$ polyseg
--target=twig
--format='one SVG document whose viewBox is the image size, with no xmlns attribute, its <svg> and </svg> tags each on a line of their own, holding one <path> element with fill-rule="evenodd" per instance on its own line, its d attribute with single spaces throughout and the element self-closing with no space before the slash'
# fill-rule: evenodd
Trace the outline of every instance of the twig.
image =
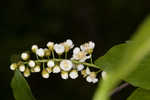
<svg viewBox="0 0 150 100">
<path fill-rule="evenodd" d="M 121 85 L 111 92 L 110 95 L 111 96 L 119 92 L 123 89 L 129 86 L 129 84 L 127 83 L 125 83 Z"/>
</svg>

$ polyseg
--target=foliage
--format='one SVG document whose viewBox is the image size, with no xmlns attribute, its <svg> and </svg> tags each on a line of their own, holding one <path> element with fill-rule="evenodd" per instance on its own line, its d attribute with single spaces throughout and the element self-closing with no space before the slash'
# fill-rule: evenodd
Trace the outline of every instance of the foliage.
<svg viewBox="0 0 150 100">
<path fill-rule="evenodd" d="M 117 51 L 115 51 L 115 49 L 117 50 L 118 48 L 119 47 L 111 49 L 114 51 L 109 52 L 106 57 L 109 55 L 110 56 L 112 56 L 111 53 L 113 54 L 113 57 L 108 59 L 106 63 L 106 64 L 108 68 L 105 69 L 109 69 L 109 68 L 111 69 L 106 71 L 108 71 L 106 80 L 104 80 L 100 83 L 98 88 L 94 97 L 94 100 L 108 100 L 109 98 L 109 94 L 112 89 L 119 83 L 120 83 L 121 79 L 123 79 L 127 77 L 130 73 L 133 73 L 134 75 L 134 71 L 138 70 L 138 67 L 142 67 L 137 65 L 141 64 L 140 63 L 145 57 L 149 52 L 150 50 L 150 45 L 149 47 L 150 41 L 150 27 L 149 29 L 150 23 L 150 18 L 149 16 L 141 26 L 134 36 L 132 38 L 130 41 L 132 42 L 127 44 L 129 45 L 127 46 L 125 46 L 125 48 L 119 52 Z M 132 74 L 130 75 L 136 79 L 134 80 L 132 78 L 131 79 L 126 81 L 134 82 L 133 83 L 137 84 L 136 81 L 135 80 L 142 81 L 143 80 L 139 80 L 137 77 L 135 78 Z M 101 66 L 101 64 L 97 62 L 101 62 L 101 59 L 100 59 L 96 61 L 97 65 Z M 142 86 L 143 87 L 149 88 L 150 87 Z M 120 57 L 121 58 L 116 58 L 119 57 L 119 56 L 116 55 L 120 55 Z M 145 68 L 145 66 L 141 66 L 143 67 L 144 70 Z M 146 73 L 144 73 L 145 75 L 144 74 L 145 78 Z M 108 62 L 112 61 L 111 62 L 111 63 Z M 146 65 L 145 63 L 144 65 Z M 105 67 L 104 65 L 103 67 Z"/>
<path fill-rule="evenodd" d="M 28 84 L 22 75 L 18 70 L 16 70 L 13 78 L 11 84 L 11 86 L 13 90 L 14 96 L 16 100 L 35 100 L 35 99 L 32 95 L 32 93 L 29 86 L 28 85 Z"/>
</svg>

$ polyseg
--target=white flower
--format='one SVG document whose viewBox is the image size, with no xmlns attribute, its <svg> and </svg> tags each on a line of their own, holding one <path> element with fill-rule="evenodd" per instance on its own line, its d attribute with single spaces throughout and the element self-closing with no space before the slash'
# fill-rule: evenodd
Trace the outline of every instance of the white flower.
<svg viewBox="0 0 150 100">
<path fill-rule="evenodd" d="M 29 54 L 25 52 L 21 54 L 21 58 L 24 60 L 28 60 L 29 58 Z"/>
<path fill-rule="evenodd" d="M 41 48 L 37 50 L 36 53 L 39 57 L 44 57 L 45 54 L 44 49 Z"/>
<path fill-rule="evenodd" d="M 61 71 L 60 67 L 56 65 L 53 69 L 53 73 L 59 73 Z"/>
<path fill-rule="evenodd" d="M 19 66 L 19 70 L 22 72 L 26 71 L 25 70 L 25 64 L 24 66 L 23 64 Z"/>
<path fill-rule="evenodd" d="M 37 49 L 38 51 L 38 46 L 37 45 L 33 45 L 31 48 L 32 52 L 35 53 L 36 53 Z"/>
<path fill-rule="evenodd" d="M 17 68 L 17 64 L 15 63 L 14 63 L 10 65 L 10 69 L 13 70 L 15 70 Z"/>
<path fill-rule="evenodd" d="M 48 68 L 49 67 L 53 67 L 55 65 L 53 60 L 49 60 L 47 63 Z"/>
<path fill-rule="evenodd" d="M 69 60 L 62 60 L 60 63 L 60 68 L 65 71 L 70 71 L 72 69 L 73 65 L 71 61 Z"/>
<path fill-rule="evenodd" d="M 35 63 L 33 60 L 30 60 L 29 63 L 28 63 L 31 68 L 35 67 L 36 64 Z"/>
<path fill-rule="evenodd" d="M 61 44 L 64 45 L 65 49 L 65 52 L 67 52 L 74 47 L 74 45 L 71 39 L 67 39 L 66 41 Z"/>
<path fill-rule="evenodd" d="M 54 47 L 55 52 L 60 55 L 63 53 L 64 53 L 65 48 L 64 47 L 62 44 L 55 44 Z"/>
<path fill-rule="evenodd" d="M 83 62 L 91 57 L 91 55 L 87 56 L 87 53 L 83 51 L 80 51 L 80 48 L 76 47 L 75 49 L 74 47 L 73 53 L 73 57 L 70 59 L 80 60 L 78 61 Z"/>
<path fill-rule="evenodd" d="M 79 64 L 78 66 L 77 64 L 77 69 L 78 71 L 82 71 L 84 69 L 84 65 L 83 64 Z"/>
<path fill-rule="evenodd" d="M 69 74 L 69 75 L 71 79 L 75 79 L 79 76 L 77 71 L 76 70 L 72 70 Z"/>
<path fill-rule="evenodd" d="M 40 72 L 41 70 L 40 66 L 38 65 L 34 67 L 34 72 Z"/>
<path fill-rule="evenodd" d="M 24 72 L 24 76 L 26 77 L 29 77 L 30 75 L 30 71 L 28 67 L 27 66 Z"/>
<path fill-rule="evenodd" d="M 42 72 L 42 77 L 45 78 L 49 78 L 49 74 L 44 68 Z"/>
<path fill-rule="evenodd" d="M 66 80 L 67 78 L 68 80 L 68 72 L 62 71 L 61 74 L 61 78 Z"/>
<path fill-rule="evenodd" d="M 107 75 L 108 74 L 104 71 L 102 71 L 101 75 L 104 81 L 106 79 Z"/>
<path fill-rule="evenodd" d="M 89 53 L 90 55 L 92 53 L 95 46 L 95 43 L 91 41 L 90 41 L 87 43 L 83 44 L 80 46 L 81 50 Z"/>
<path fill-rule="evenodd" d="M 47 45 L 47 46 L 51 51 L 54 47 L 54 42 L 48 42 Z"/>
<path fill-rule="evenodd" d="M 96 78 L 96 73 L 95 72 L 91 72 L 89 76 L 86 77 L 86 81 L 90 83 L 92 82 L 93 83 L 97 83 L 98 82 L 98 78 Z"/>
</svg>

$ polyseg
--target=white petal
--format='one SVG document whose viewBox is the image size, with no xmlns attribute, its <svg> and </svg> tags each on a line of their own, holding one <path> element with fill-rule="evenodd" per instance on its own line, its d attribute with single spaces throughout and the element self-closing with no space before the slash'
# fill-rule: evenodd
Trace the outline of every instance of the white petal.
<svg viewBox="0 0 150 100">
<path fill-rule="evenodd" d="M 89 47 L 90 49 L 94 49 L 95 45 L 95 43 L 91 41 L 89 43 Z"/>
<path fill-rule="evenodd" d="M 59 73 L 61 71 L 59 67 L 60 66 L 55 66 L 53 69 L 53 73 Z"/>
<path fill-rule="evenodd" d="M 98 81 L 97 77 L 96 79 L 95 77 L 92 81 L 93 83 L 97 83 Z"/>
<path fill-rule="evenodd" d="M 89 75 L 87 78 L 86 76 L 86 81 L 90 83 L 92 82 L 92 79 Z"/>
<path fill-rule="evenodd" d="M 66 43 L 70 46 L 74 45 L 73 44 L 72 40 L 68 39 L 67 38 Z"/>
<path fill-rule="evenodd" d="M 85 49 L 83 45 L 80 46 L 80 47 L 82 51 L 85 51 Z"/>
<path fill-rule="evenodd" d="M 78 54 L 76 53 L 80 52 L 80 48 L 76 47 L 75 49 L 74 47 L 73 54 Z"/>
<path fill-rule="evenodd" d="M 86 69 L 86 73 L 88 76 L 91 72 L 88 66 Z"/>
<path fill-rule="evenodd" d="M 90 59 L 91 57 L 91 55 L 87 56 L 86 55 L 86 59 Z"/>
<path fill-rule="evenodd" d="M 78 71 L 82 71 L 84 69 L 84 65 L 83 64 L 79 64 L 78 66 L 77 64 L 77 69 Z"/>
<path fill-rule="evenodd" d="M 74 70 L 70 72 L 69 75 L 71 79 L 75 79 L 79 76 L 77 71 L 75 70 Z"/>
<path fill-rule="evenodd" d="M 54 47 L 55 52 L 58 54 L 62 54 L 63 53 L 65 49 L 63 45 L 59 44 L 55 44 Z"/>
<path fill-rule="evenodd" d="M 41 48 L 37 50 L 36 53 L 39 57 L 43 57 L 45 53 L 44 51 L 45 50 Z"/>
<path fill-rule="evenodd" d="M 47 45 L 47 47 L 52 48 L 54 46 L 54 42 L 48 42 Z"/>
<path fill-rule="evenodd" d="M 49 67 L 53 67 L 55 65 L 53 60 L 49 60 L 47 63 L 48 68 Z"/>
</svg>

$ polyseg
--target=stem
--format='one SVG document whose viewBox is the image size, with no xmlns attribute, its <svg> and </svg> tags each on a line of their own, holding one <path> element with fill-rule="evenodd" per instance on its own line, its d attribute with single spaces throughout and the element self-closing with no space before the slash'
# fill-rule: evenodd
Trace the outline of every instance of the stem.
<svg viewBox="0 0 150 100">
<path fill-rule="evenodd" d="M 93 64 L 92 56 L 92 54 L 90 59 L 92 64 Z"/>
<path fill-rule="evenodd" d="M 53 49 L 52 52 L 53 60 L 55 58 L 54 51 Z"/>
<path fill-rule="evenodd" d="M 97 74 L 103 70 L 99 70 L 95 73 Z"/>
<path fill-rule="evenodd" d="M 61 59 L 61 55 L 58 55 L 58 58 Z"/>
<path fill-rule="evenodd" d="M 43 69 L 45 69 L 44 62 L 43 63 Z"/>
<path fill-rule="evenodd" d="M 110 96 L 111 96 L 119 92 L 123 89 L 127 87 L 128 86 L 130 85 L 127 83 L 125 83 L 123 84 L 118 87 L 113 91 L 111 92 Z"/>
<path fill-rule="evenodd" d="M 39 59 L 39 58 L 36 54 L 36 58 Z"/>
<path fill-rule="evenodd" d="M 78 64 L 82 64 L 89 67 L 93 67 L 101 70 L 99 66 L 89 63 L 76 61 L 77 60 L 71 60 L 73 63 Z M 43 63 L 48 62 L 49 59 L 44 59 L 40 60 L 35 60 L 36 63 Z M 53 61 L 60 62 L 65 59 L 61 59 L 53 58 Z M 24 64 L 27 64 L 29 62 L 24 62 Z"/>
<path fill-rule="evenodd" d="M 50 59 L 49 55 L 48 58 L 49 59 Z"/>
<path fill-rule="evenodd" d="M 67 59 L 67 52 L 65 52 L 65 59 Z"/>
</svg>

